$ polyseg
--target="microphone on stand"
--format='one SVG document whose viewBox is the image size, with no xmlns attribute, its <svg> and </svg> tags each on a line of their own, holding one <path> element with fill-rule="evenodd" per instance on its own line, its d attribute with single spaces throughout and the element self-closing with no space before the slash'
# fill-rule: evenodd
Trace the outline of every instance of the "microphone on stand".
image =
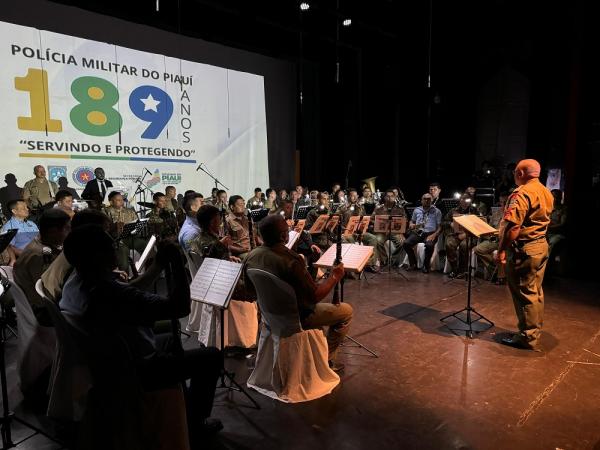
<svg viewBox="0 0 600 450">
<path fill-rule="evenodd" d="M 200 164 L 196 169 L 196 171 L 200 170 L 202 168 L 203 164 L 204 163 L 200 163 Z"/>
</svg>

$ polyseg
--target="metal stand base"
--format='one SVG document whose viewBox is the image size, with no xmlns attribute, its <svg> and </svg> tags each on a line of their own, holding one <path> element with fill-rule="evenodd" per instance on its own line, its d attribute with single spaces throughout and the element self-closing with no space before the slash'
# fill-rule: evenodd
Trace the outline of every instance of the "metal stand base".
<svg viewBox="0 0 600 450">
<path fill-rule="evenodd" d="M 379 358 L 379 355 L 372 350 L 360 343 L 359 341 L 348 335 L 345 338 L 353 342 L 356 345 L 348 346 L 349 347 L 362 348 L 372 355 L 372 357 Z M 346 346 L 343 342 L 341 345 Z"/>
<path fill-rule="evenodd" d="M 256 409 L 261 409 L 260 405 L 256 402 L 242 386 L 235 381 L 235 373 L 227 371 L 223 364 L 220 377 L 221 381 L 219 386 L 216 387 L 219 389 L 225 389 L 229 391 L 235 391 L 239 392 L 243 394 L 252 402 Z M 221 351 L 224 352 L 225 350 L 224 339 L 225 317 L 225 309 L 221 307 L 220 311 L 221 325 L 220 324 Z M 230 380 L 229 381 L 229 385 L 227 384 L 226 379 Z"/>
<path fill-rule="evenodd" d="M 440 319 L 441 322 L 452 331 L 464 331 L 467 337 L 474 339 L 474 333 L 485 331 L 493 327 L 494 323 L 476 311 L 474 308 L 466 307 L 459 311 L 450 314 Z M 468 326 L 468 328 L 452 328 L 445 321 L 452 317 Z M 477 330 L 473 330 L 473 324 L 480 321 L 485 322 L 486 324 L 485 328 Z M 466 320 L 458 316 L 466 312 Z M 473 319 L 473 315 L 477 315 L 477 318 Z"/>
<path fill-rule="evenodd" d="M 258 404 L 240 384 L 235 381 L 235 374 L 226 370 L 227 369 L 223 368 L 221 374 L 221 382 L 217 389 L 225 389 L 229 391 L 236 391 L 241 393 L 250 400 L 256 409 L 261 409 L 260 405 Z M 228 385 L 226 380 L 230 380 Z"/>
</svg>

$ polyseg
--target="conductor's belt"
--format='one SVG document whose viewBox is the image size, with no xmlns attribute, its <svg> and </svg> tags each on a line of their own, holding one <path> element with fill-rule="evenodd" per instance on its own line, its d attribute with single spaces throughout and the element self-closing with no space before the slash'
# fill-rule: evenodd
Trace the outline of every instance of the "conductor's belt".
<svg viewBox="0 0 600 450">
<path fill-rule="evenodd" d="M 515 241 L 515 245 L 519 248 L 523 248 L 525 245 L 541 241 L 546 239 L 546 235 L 542 235 L 542 236 L 532 239 L 519 239 Z"/>
</svg>

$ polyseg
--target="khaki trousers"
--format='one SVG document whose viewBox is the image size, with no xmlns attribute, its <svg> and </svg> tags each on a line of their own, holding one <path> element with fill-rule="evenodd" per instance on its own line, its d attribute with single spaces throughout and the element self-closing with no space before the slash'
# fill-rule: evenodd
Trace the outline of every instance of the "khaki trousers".
<svg viewBox="0 0 600 450">
<path fill-rule="evenodd" d="M 351 305 L 347 303 L 340 303 L 338 306 L 330 303 L 319 303 L 315 305 L 315 311 L 302 321 L 302 326 L 307 329 L 314 328 L 319 328 L 323 326 L 329 326 L 327 336 L 329 360 L 334 360 L 336 356 L 338 348 L 347 334 L 349 329 L 349 324 L 352 320 L 353 310 Z"/>
<path fill-rule="evenodd" d="M 506 273 L 508 286 L 512 297 L 517 317 L 520 337 L 532 347 L 536 346 L 540 337 L 543 324 L 544 304 L 544 297 L 542 285 L 545 270 L 548 258 L 548 245 L 545 239 L 541 239 L 527 243 L 519 252 L 511 248 L 507 253 Z"/>
</svg>

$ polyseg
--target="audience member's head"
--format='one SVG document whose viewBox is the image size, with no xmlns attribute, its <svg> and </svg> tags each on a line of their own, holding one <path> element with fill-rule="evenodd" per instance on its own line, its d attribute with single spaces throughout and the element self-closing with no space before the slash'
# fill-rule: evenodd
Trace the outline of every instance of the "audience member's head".
<svg viewBox="0 0 600 450">
<path fill-rule="evenodd" d="M 196 215 L 197 220 L 200 227 L 203 231 L 209 231 L 214 233 L 218 233 L 220 221 L 220 210 L 216 207 L 212 205 L 202 205 L 199 209 Z"/>
<path fill-rule="evenodd" d="M 67 237 L 64 242 L 64 255 L 67 260 L 82 276 L 95 277 L 104 275 L 112 271 L 117 265 L 116 253 L 114 249 L 114 241 L 104 230 L 101 226 L 88 224 L 74 229 Z"/>
<path fill-rule="evenodd" d="M 71 221 L 71 229 L 74 230 L 77 228 L 87 225 L 96 225 L 102 227 L 104 231 L 108 232 L 110 228 L 111 222 L 108 216 L 102 212 L 97 210 L 91 209 L 86 209 L 76 213 Z"/>
<path fill-rule="evenodd" d="M 203 202 L 203 196 L 198 193 L 193 192 L 184 196 L 183 202 L 182 206 L 187 215 L 195 215 L 199 210 L 202 206 Z"/>
<path fill-rule="evenodd" d="M 166 195 L 160 192 L 157 192 L 153 194 L 153 201 L 155 205 L 157 208 L 162 209 L 166 207 L 167 200 Z"/>
<path fill-rule="evenodd" d="M 262 219 L 259 224 L 259 231 L 266 246 L 273 246 L 280 243 L 287 243 L 289 238 L 289 230 L 287 222 L 281 214 L 273 214 Z"/>
<path fill-rule="evenodd" d="M 241 196 L 237 195 L 232 195 L 229 199 L 228 203 L 230 208 L 233 213 L 239 215 L 245 213 L 246 209 L 244 200 Z"/>
<path fill-rule="evenodd" d="M 40 238 L 43 244 L 58 246 L 62 245 L 65 239 L 71 230 L 70 217 L 66 212 L 59 208 L 53 208 L 44 211 L 40 217 L 39 222 L 39 226 Z"/>
</svg>

